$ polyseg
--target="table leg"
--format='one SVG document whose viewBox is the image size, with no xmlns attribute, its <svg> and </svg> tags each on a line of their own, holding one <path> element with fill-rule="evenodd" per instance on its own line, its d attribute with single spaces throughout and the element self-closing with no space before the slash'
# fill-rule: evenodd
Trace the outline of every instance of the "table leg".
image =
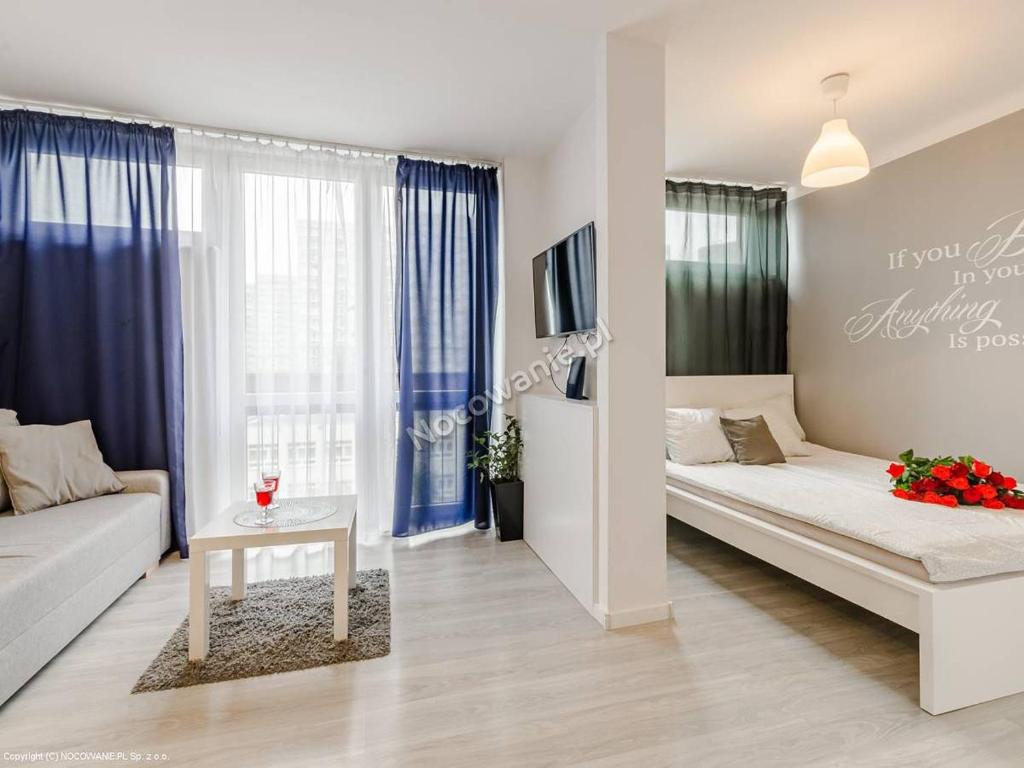
<svg viewBox="0 0 1024 768">
<path fill-rule="evenodd" d="M 209 628 L 208 621 L 209 599 L 209 572 L 207 562 L 207 553 L 193 551 L 189 559 L 190 567 L 189 594 L 189 660 L 202 660 L 206 657 L 209 647 Z"/>
<path fill-rule="evenodd" d="M 357 534 L 356 521 L 357 517 L 354 512 L 348 532 L 349 562 L 348 560 L 349 576 L 349 588 L 355 587 L 357 583 L 356 570 L 357 572 Z"/>
<path fill-rule="evenodd" d="M 334 543 L 334 574 L 335 578 L 334 591 L 334 641 L 340 641 L 348 639 L 348 599 L 349 577 L 349 537 L 347 530 L 346 537 L 337 539 Z"/>
<path fill-rule="evenodd" d="M 232 600 L 238 601 L 244 599 L 246 595 L 246 572 L 245 549 L 234 549 L 232 552 L 232 573 L 231 590 Z"/>
</svg>

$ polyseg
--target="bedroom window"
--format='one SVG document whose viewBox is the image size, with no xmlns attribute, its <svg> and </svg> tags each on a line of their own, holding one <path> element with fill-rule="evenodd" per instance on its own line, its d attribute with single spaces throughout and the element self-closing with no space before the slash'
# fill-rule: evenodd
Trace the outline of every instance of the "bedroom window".
<svg viewBox="0 0 1024 768">
<path fill-rule="evenodd" d="M 787 366 L 788 261 L 786 211 L 787 198 L 785 189 L 667 180 L 666 185 L 666 349 L 667 375 L 725 375 L 785 373 Z"/>
<path fill-rule="evenodd" d="M 666 261 L 727 263 L 740 261 L 741 244 L 740 220 L 738 215 L 696 212 L 666 209 Z"/>
</svg>

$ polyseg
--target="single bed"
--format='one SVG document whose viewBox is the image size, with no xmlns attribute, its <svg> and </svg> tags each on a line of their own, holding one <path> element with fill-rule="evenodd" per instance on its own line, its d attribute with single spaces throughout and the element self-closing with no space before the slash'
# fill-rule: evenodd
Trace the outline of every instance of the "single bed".
<svg viewBox="0 0 1024 768">
<path fill-rule="evenodd" d="M 680 520 L 920 634 L 920 706 L 935 715 L 1024 690 L 1024 664 L 1020 651 L 1024 641 L 1024 515 L 917 504 L 893 499 L 886 491 L 885 461 L 811 445 L 807 457 L 791 457 L 785 465 L 747 467 L 732 463 L 685 466 L 666 461 L 667 513 Z M 793 396 L 793 377 L 787 376 L 669 377 L 666 389 L 666 407 L 742 407 L 783 394 Z"/>
</svg>

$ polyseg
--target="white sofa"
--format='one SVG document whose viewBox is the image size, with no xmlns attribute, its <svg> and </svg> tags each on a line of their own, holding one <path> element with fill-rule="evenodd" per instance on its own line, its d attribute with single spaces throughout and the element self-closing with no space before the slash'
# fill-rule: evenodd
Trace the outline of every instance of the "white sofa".
<svg viewBox="0 0 1024 768">
<path fill-rule="evenodd" d="M 123 493 L 98 497 L 17 516 L 10 513 L 0 514 L 0 706 L 134 583 L 157 563 L 171 543 L 168 476 L 165 471 L 146 470 L 116 473 L 128 487 Z"/>
</svg>

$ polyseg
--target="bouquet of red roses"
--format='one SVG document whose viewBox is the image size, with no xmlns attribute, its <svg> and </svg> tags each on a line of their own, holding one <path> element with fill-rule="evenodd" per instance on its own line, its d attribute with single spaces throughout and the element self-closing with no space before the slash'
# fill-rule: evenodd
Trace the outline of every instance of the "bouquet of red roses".
<svg viewBox="0 0 1024 768">
<path fill-rule="evenodd" d="M 1024 510 L 1024 493 L 1017 489 L 1016 479 L 993 470 L 991 466 L 971 456 L 933 458 L 917 457 L 912 449 L 899 454 L 900 463 L 892 463 L 887 471 L 892 479 L 893 486 L 892 494 L 898 498 L 955 507 L 962 505 L 980 505 L 988 509 L 997 510 L 1005 508 Z"/>
</svg>

